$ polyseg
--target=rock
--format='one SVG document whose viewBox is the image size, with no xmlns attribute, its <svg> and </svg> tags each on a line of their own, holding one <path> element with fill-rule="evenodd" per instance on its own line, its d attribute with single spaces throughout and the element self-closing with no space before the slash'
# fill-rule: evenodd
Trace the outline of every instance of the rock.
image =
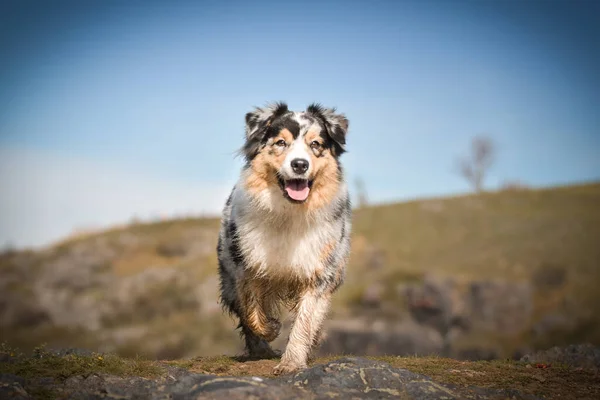
<svg viewBox="0 0 600 400">
<path fill-rule="evenodd" d="M 50 321 L 50 317 L 47 312 L 36 300 L 28 297 L 26 299 L 22 294 L 17 291 L 5 290 L 0 289 L 3 293 L 0 297 L 0 326 L 16 326 L 26 328 L 33 328 Z"/>
<path fill-rule="evenodd" d="M 319 348 L 319 354 L 356 354 L 373 356 L 388 355 L 425 355 L 440 354 L 443 349 L 443 339 L 440 333 L 434 329 L 418 324 L 408 318 L 400 323 L 392 324 L 386 324 L 382 330 L 377 323 L 367 323 L 363 321 L 341 321 L 337 323 L 329 324 L 326 338 Z"/>
<path fill-rule="evenodd" d="M 478 281 L 472 282 L 465 288 L 452 280 L 429 275 L 422 284 L 408 286 L 405 290 L 409 312 L 417 322 L 435 328 L 444 336 L 454 328 L 459 328 L 465 331 L 475 329 L 510 335 L 520 332 L 530 321 L 533 307 L 531 284 L 525 282 L 491 281 Z"/>
<path fill-rule="evenodd" d="M 109 305 L 102 318 L 103 324 L 110 326 L 125 325 L 134 322 L 144 322 L 160 316 L 165 316 L 177 311 L 187 310 L 197 311 L 200 307 L 193 286 L 194 282 L 187 273 L 176 268 L 160 267 L 150 267 L 138 274 L 121 279 L 115 287 L 107 301 Z"/>
<path fill-rule="evenodd" d="M 167 367 L 167 373 L 158 378 L 148 379 L 137 377 L 119 377 L 102 374 L 69 377 L 64 383 L 38 380 L 38 390 L 45 381 L 45 389 L 53 392 L 60 398 L 87 400 L 114 398 L 125 399 L 178 400 L 222 399 L 237 400 L 252 398 L 257 399 L 324 399 L 328 398 L 355 399 L 461 399 L 465 398 L 494 399 L 498 398 L 527 399 L 535 397 L 523 395 L 517 391 L 507 391 L 483 388 L 461 387 L 438 383 L 425 376 L 403 369 L 395 368 L 384 362 L 348 357 L 311 367 L 295 374 L 273 378 L 220 376 L 194 373 L 175 367 Z M 0 393 L 6 398 L 31 399 L 24 388 L 25 380 L 11 375 L 0 375 Z"/>
<path fill-rule="evenodd" d="M 33 398 L 24 390 L 25 380 L 22 378 L 14 375 L 8 374 L 0 374 L 0 398 L 3 399 L 28 400 Z"/>
<path fill-rule="evenodd" d="M 323 365 L 318 365 L 287 378 L 288 383 L 308 391 L 316 398 L 330 398 L 333 393 L 337 398 L 350 399 L 391 399 L 395 398 L 412 399 L 457 399 L 477 396 L 482 399 L 491 398 L 503 398 L 508 394 L 502 391 L 487 389 L 458 388 L 434 382 L 428 377 L 414 373 L 404 369 L 395 368 L 383 362 L 350 357 L 330 362 Z M 528 398 L 514 391 L 512 398 Z"/>
<path fill-rule="evenodd" d="M 500 354 L 498 350 L 494 348 L 483 347 L 479 346 L 470 346 L 465 348 L 456 350 L 451 354 L 456 358 L 462 360 L 480 361 L 481 360 L 488 361 L 498 359 Z"/>
<path fill-rule="evenodd" d="M 50 320 L 50 317 L 38 300 L 35 297 L 31 285 L 32 277 L 36 277 L 35 256 L 29 252 L 21 252 L 9 251 L 0 253 L 0 266 L 2 269 L 2 276 L 0 280 L 0 328 L 17 326 L 25 328 L 29 328 L 37 326 Z"/>
<path fill-rule="evenodd" d="M 543 263 L 533 272 L 531 279 L 533 284 L 537 290 L 552 290 L 557 289 L 565 285 L 567 281 L 567 269 L 563 266 L 552 263 Z"/>
<path fill-rule="evenodd" d="M 381 305 L 384 288 L 382 284 L 376 283 L 368 286 L 365 290 L 362 297 L 362 305 L 366 307 L 377 308 Z"/>
<path fill-rule="evenodd" d="M 34 297 L 48 315 L 52 325 L 72 329 L 98 330 L 101 326 L 101 318 L 102 308 L 98 306 L 97 293 L 108 287 L 114 287 L 115 277 L 111 274 L 110 265 L 118 254 L 102 237 L 94 240 L 83 241 L 73 245 L 66 250 L 55 249 L 43 259 L 43 266 L 35 276 L 35 281 L 27 283 L 32 287 Z"/>
<path fill-rule="evenodd" d="M 470 284 L 469 303 L 471 324 L 481 329 L 507 335 L 520 333 L 530 321 L 532 316 L 533 303 L 531 286 L 525 282 L 517 283 L 502 281 L 483 281 Z"/>
<path fill-rule="evenodd" d="M 256 377 L 228 377 L 192 373 L 182 370 L 174 372 L 172 368 L 168 376 L 153 380 L 136 377 L 122 378 L 106 375 L 93 375 L 86 377 L 72 377 L 65 382 L 63 390 L 73 399 L 89 400 L 93 399 L 114 398 L 128 399 L 141 398 L 157 400 L 178 399 L 220 399 L 225 398 L 233 400 L 250 398 L 273 399 L 286 399 L 305 398 L 307 393 L 293 386 L 285 385 L 281 382 L 275 380 Z"/>
<path fill-rule="evenodd" d="M 91 356 L 95 354 L 91 350 L 78 348 L 59 348 L 61 349 L 52 350 L 54 349 L 49 349 L 49 351 L 53 354 L 57 356 L 62 357 L 69 355 L 82 356 Z"/>
<path fill-rule="evenodd" d="M 577 345 L 571 345 L 564 347 L 555 346 L 550 349 L 536 352 L 523 356 L 519 361 L 531 363 L 558 363 L 577 368 L 583 368 L 596 370 L 600 370 L 600 347 L 589 344 L 581 344 Z"/>
<path fill-rule="evenodd" d="M 532 328 L 532 333 L 538 338 L 543 338 L 551 333 L 564 332 L 569 332 L 575 330 L 577 326 L 577 320 L 574 315 L 569 316 L 561 313 L 551 313 L 543 316 Z"/>
<path fill-rule="evenodd" d="M 32 340 L 26 336 L 21 343 L 18 332 L 34 336 L 36 341 L 48 343 L 50 347 L 64 345 L 66 336 L 79 336 L 81 340 L 69 338 L 75 346 L 85 346 L 102 351 L 118 352 L 136 346 L 132 351 L 159 356 L 181 357 L 184 350 L 190 348 L 185 330 L 175 329 L 167 335 L 155 333 L 164 328 L 155 322 L 183 316 L 191 326 L 199 326 L 202 317 L 210 314 L 216 320 L 225 320 L 218 303 L 218 278 L 207 279 L 201 290 L 197 290 L 201 283 L 192 268 L 182 268 L 178 265 L 160 266 L 149 266 L 138 273 L 124 276 L 117 275 L 111 266 L 124 250 L 118 246 L 138 246 L 142 241 L 134 235 L 121 234 L 113 238 L 98 237 L 37 252 L 0 252 L 0 266 L 3 272 L 0 281 L 0 329 L 17 337 L 9 337 L 14 344 L 27 347 Z M 206 253 L 208 244 L 205 237 L 202 243 L 187 243 L 186 257 Z M 185 233 L 192 239 L 206 236 L 206 229 L 196 229 Z M 33 332 L 41 332 L 39 339 Z M 206 299 L 206 307 L 201 303 Z"/>
<path fill-rule="evenodd" d="M 421 324 L 429 326 L 436 329 L 444 335 L 453 328 L 457 326 L 466 329 L 468 326 L 465 316 L 465 300 L 456 283 L 449 279 L 443 279 L 432 276 L 427 276 L 422 284 L 408 286 L 405 290 L 409 312 L 414 319 Z"/>
</svg>

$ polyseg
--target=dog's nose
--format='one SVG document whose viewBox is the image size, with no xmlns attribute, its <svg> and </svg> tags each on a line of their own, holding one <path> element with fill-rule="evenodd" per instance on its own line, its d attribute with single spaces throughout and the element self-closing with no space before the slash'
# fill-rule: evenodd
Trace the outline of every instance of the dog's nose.
<svg viewBox="0 0 600 400">
<path fill-rule="evenodd" d="M 291 161 L 291 166 L 294 172 L 298 174 L 302 174 L 306 172 L 307 171 L 309 167 L 309 163 L 306 159 L 296 158 Z"/>
</svg>

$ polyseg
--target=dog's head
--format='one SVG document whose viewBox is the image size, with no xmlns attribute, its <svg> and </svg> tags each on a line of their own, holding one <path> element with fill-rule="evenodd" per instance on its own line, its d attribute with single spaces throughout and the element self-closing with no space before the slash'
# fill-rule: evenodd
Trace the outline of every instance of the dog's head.
<svg viewBox="0 0 600 400">
<path fill-rule="evenodd" d="M 336 113 L 335 109 L 324 107 L 318 104 L 312 104 L 304 112 L 293 112 L 283 103 L 276 103 L 263 108 L 258 108 L 246 114 L 246 140 L 243 150 L 250 173 L 246 181 L 248 188 L 256 194 L 266 190 L 272 192 L 278 190 L 281 195 L 290 202 L 298 204 L 310 204 L 314 207 L 319 207 L 331 200 L 336 193 L 342 179 L 339 158 L 345 150 L 348 121 L 344 115 Z"/>
</svg>

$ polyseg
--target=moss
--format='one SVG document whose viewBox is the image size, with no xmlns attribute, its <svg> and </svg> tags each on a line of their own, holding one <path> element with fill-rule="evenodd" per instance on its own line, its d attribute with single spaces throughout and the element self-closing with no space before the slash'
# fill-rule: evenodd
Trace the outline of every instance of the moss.
<svg viewBox="0 0 600 400">
<path fill-rule="evenodd" d="M 92 373 L 102 373 L 119 376 L 155 377 L 162 373 L 163 369 L 154 362 L 138 358 L 126 359 L 115 355 L 94 353 L 90 355 L 69 354 L 64 356 L 48 351 L 42 346 L 35 348 L 32 355 L 28 356 L 4 343 L 0 346 L 0 354 L 9 361 L 0 363 L 0 373 L 13 374 L 28 379 L 42 377 L 63 381 L 72 376 L 85 375 Z"/>
<path fill-rule="evenodd" d="M 463 386 L 473 386 L 498 389 L 515 389 L 527 393 L 548 398 L 597 398 L 600 394 L 600 387 L 597 382 L 597 371 L 574 369 L 559 365 L 552 365 L 547 368 L 538 368 L 534 365 L 508 360 L 503 360 L 468 362 L 444 358 L 392 357 L 376 357 L 398 368 L 404 368 L 414 372 L 431 377 L 435 381 Z"/>
</svg>

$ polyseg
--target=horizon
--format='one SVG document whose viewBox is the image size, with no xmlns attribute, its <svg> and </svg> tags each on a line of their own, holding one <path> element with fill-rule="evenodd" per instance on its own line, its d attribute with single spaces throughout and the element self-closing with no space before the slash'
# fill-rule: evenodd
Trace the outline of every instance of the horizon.
<svg viewBox="0 0 600 400">
<path fill-rule="evenodd" d="M 209 219 L 221 219 L 220 210 L 213 213 L 207 212 L 203 212 L 187 214 L 184 213 L 168 215 L 151 215 L 146 218 L 139 218 L 134 215 L 130 220 L 108 225 L 100 226 L 87 226 L 77 227 L 71 232 L 50 242 L 37 246 L 17 248 L 17 250 L 38 250 L 55 247 L 73 240 L 83 239 L 115 230 L 126 229 L 134 225 L 149 225 L 175 221 Z M 468 191 L 438 196 L 421 197 L 398 199 L 385 200 L 381 202 L 368 202 L 367 208 L 383 207 L 408 204 L 418 202 L 430 202 L 470 197 L 474 196 L 498 194 L 512 189 L 497 188 L 492 190 L 487 190 L 481 193 L 476 193 L 472 191 Z M 529 186 L 517 189 L 519 191 L 548 191 L 569 189 L 596 185 L 600 185 L 600 180 L 593 180 L 546 186 L 535 187 Z M 353 211 L 359 211 L 360 207 L 353 201 L 352 206 Z M 8 244 L 4 247 L 10 250 L 15 249 Z"/>
<path fill-rule="evenodd" d="M 151 1 L 141 5 L 135 2 L 5 2 L 0 9 L 0 107 L 0 244 L 20 247 L 46 246 L 86 227 L 108 227 L 158 215 L 219 214 L 243 163 L 234 152 L 243 145 L 244 114 L 256 106 L 281 99 L 293 110 L 303 109 L 313 101 L 336 107 L 349 118 L 348 153 L 341 157 L 352 193 L 357 179 L 364 180 L 370 204 L 380 204 L 467 194 L 470 186 L 453 168 L 457 158 L 468 152 L 471 137 L 486 133 L 497 145 L 496 159 L 485 181 L 486 190 L 498 190 L 505 182 L 517 181 L 535 189 L 600 181 L 600 116 L 596 110 L 600 101 L 600 24 L 596 24 L 600 3 L 583 1 L 521 2 L 459 1 L 440 1 L 291 3 L 183 2 L 172 5 Z"/>
</svg>

